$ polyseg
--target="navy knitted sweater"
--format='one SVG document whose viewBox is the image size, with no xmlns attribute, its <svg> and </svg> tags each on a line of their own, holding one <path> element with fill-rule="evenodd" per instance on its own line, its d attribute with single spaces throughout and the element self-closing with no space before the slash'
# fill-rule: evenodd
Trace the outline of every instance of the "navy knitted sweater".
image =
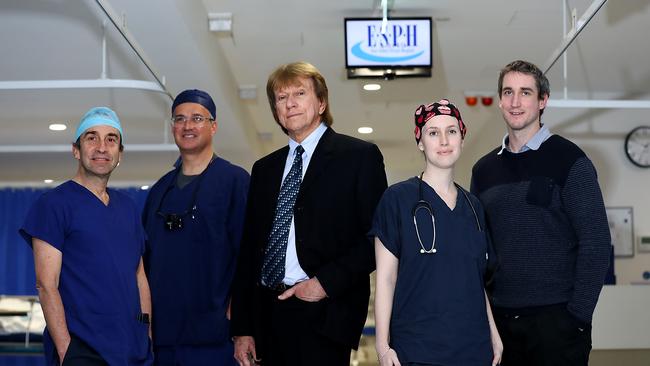
<svg viewBox="0 0 650 366">
<path fill-rule="evenodd" d="M 605 209 L 594 166 L 581 149 L 571 142 L 554 134 L 537 149 L 515 154 L 505 150 L 498 156 L 499 147 L 479 160 L 473 168 L 471 190 L 481 201 L 487 214 L 487 221 L 498 258 L 499 266 L 495 274 L 492 295 L 493 304 L 498 307 L 516 308 L 568 303 L 567 309 L 578 319 L 589 324 L 608 268 L 611 241 Z"/>
</svg>

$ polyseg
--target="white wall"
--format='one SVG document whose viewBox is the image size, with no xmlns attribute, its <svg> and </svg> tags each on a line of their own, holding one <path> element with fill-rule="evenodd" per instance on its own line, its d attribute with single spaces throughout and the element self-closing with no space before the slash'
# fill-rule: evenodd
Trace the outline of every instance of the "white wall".
<svg viewBox="0 0 650 366">
<path fill-rule="evenodd" d="M 647 310 L 647 305 L 650 301 L 650 293 L 648 286 L 632 285 L 619 285 L 615 286 L 604 286 L 600 298 L 594 313 L 592 336 L 593 349 L 625 350 L 634 349 L 650 349 L 650 338 L 646 336 L 650 327 L 650 314 Z"/>
</svg>

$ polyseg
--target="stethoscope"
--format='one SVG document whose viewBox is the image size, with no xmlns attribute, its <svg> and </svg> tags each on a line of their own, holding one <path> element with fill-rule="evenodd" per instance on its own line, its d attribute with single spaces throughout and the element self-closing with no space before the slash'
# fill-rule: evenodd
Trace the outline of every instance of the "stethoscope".
<svg viewBox="0 0 650 366">
<path fill-rule="evenodd" d="M 434 212 L 429 202 L 423 199 L 422 180 L 423 173 L 419 176 L 418 189 L 418 202 L 413 206 L 412 212 L 413 220 L 420 248 L 420 254 L 433 254 L 438 251 L 435 247 L 436 239 L 436 229 Z M 433 235 L 432 244 L 430 249 L 426 249 L 422 242 L 416 218 L 417 210 L 424 209 L 430 214 L 433 228 Z M 476 221 L 479 232 L 483 231 L 481 226 L 475 209 L 466 191 L 461 186 L 454 182 L 457 190 L 461 192 L 470 206 Z"/>
<path fill-rule="evenodd" d="M 191 213 L 191 219 L 195 220 L 195 214 L 197 207 L 197 196 L 202 180 L 211 164 L 216 159 L 214 154 L 207 166 L 199 175 L 196 179 L 196 184 L 193 189 L 189 206 L 181 213 L 168 213 L 162 211 L 163 204 L 169 192 L 176 186 L 179 173 L 182 170 L 180 157 L 174 165 L 176 169 L 170 181 L 159 202 L 156 213 L 164 219 L 165 228 L 170 231 L 183 229 L 184 224 L 182 219 Z"/>
</svg>

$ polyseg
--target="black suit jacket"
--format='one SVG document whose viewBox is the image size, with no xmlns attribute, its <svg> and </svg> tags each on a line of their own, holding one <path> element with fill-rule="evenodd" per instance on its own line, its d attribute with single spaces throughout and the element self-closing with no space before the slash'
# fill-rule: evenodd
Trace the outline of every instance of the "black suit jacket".
<svg viewBox="0 0 650 366">
<path fill-rule="evenodd" d="M 375 268 L 373 242 L 367 235 L 377 203 L 387 186 L 382 155 L 376 145 L 336 133 L 329 127 L 318 143 L 301 184 L 294 208 L 294 217 L 297 255 L 300 265 L 310 278 L 316 276 L 329 296 L 322 301 L 322 312 L 314 326 L 318 332 L 353 348 L 357 347 L 366 317 L 370 290 L 369 275 Z M 257 161 L 253 166 L 246 215 L 238 265 L 233 285 L 231 334 L 235 336 L 252 335 L 258 341 L 265 330 L 260 328 L 260 314 L 265 310 L 260 308 L 260 275 L 264 253 L 273 221 L 284 168 L 289 148 L 286 146 Z"/>
</svg>

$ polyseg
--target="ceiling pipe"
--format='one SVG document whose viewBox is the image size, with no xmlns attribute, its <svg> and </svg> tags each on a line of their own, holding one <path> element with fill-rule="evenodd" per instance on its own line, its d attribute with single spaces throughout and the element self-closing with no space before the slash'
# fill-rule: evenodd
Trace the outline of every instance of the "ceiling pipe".
<svg viewBox="0 0 650 366">
<path fill-rule="evenodd" d="M 105 19 L 102 25 L 102 70 L 100 76 L 101 79 L 105 79 L 108 78 L 107 75 L 107 53 L 106 32 L 106 27 L 107 23 Z"/>
<path fill-rule="evenodd" d="M 52 144 L 48 145 L 0 145 L 0 153 L 32 153 L 55 152 L 70 152 L 72 148 L 72 144 Z M 155 152 L 178 151 L 178 147 L 174 144 L 169 143 L 167 144 L 126 144 L 124 150 L 130 152 Z"/>
<path fill-rule="evenodd" d="M 135 39 L 126 28 L 126 26 L 119 23 L 118 18 L 108 1 L 104 0 L 96 0 L 96 2 L 123 37 L 155 79 L 160 86 L 164 91 L 164 92 L 171 100 L 175 99 L 166 87 L 164 77 L 160 77 L 149 61 L 146 55 Z"/>
<path fill-rule="evenodd" d="M 155 82 L 137 80 L 121 79 L 109 79 L 99 78 L 101 79 L 75 80 L 43 80 L 21 81 L 0 81 L 0 90 L 20 90 L 43 89 L 83 89 L 106 88 L 129 89 L 135 89 L 158 92 L 165 94 L 168 92 Z"/>
<path fill-rule="evenodd" d="M 106 20 L 102 25 L 103 36 L 102 41 L 102 70 L 99 79 L 73 80 L 42 80 L 20 81 L 0 81 L 0 90 L 62 89 L 91 89 L 100 88 L 134 89 L 157 92 L 165 94 L 173 101 L 173 96 L 166 88 L 164 78 L 159 77 L 141 48 L 125 27 L 118 24 L 117 19 L 109 3 L 103 0 L 96 0 L 97 3 L 155 79 L 157 82 L 138 80 L 106 78 Z M 68 144 L 61 145 L 8 145 L 0 146 L 0 153 L 31 153 L 54 152 L 70 152 L 72 147 Z M 138 144 L 124 145 L 128 151 L 153 152 L 177 151 L 177 146 L 168 142 L 167 134 L 164 135 L 166 143 L 158 144 Z"/>
<path fill-rule="evenodd" d="M 68 180 L 68 178 L 60 180 L 55 179 L 50 183 L 46 183 L 42 181 L 0 181 L 0 188 L 24 188 L 28 187 L 37 188 L 51 188 L 55 187 Z M 118 180 L 114 178 L 110 180 L 110 187 L 114 188 L 119 187 L 131 188 L 136 187 L 142 187 L 139 189 L 145 190 L 150 188 L 150 186 L 156 181 L 138 180 Z M 147 186 L 147 188 L 142 188 L 143 186 Z"/>
<path fill-rule="evenodd" d="M 152 82 L 140 80 L 122 79 L 114 79 L 106 78 L 106 64 L 107 60 L 106 41 L 106 20 L 102 25 L 103 34 L 102 41 L 102 70 L 99 79 L 59 80 L 40 80 L 18 81 L 0 81 L 0 90 L 21 90 L 44 89 L 92 89 L 99 88 L 103 89 L 107 88 L 111 89 L 134 89 L 157 92 L 165 94 L 173 101 L 174 98 L 165 85 L 164 78 L 159 77 L 141 48 L 125 27 L 118 24 L 114 12 L 107 1 L 101 0 L 96 0 L 97 3 L 114 25 L 126 41 L 155 79 L 157 82 Z"/>
<path fill-rule="evenodd" d="M 383 0 L 381 1 L 382 13 L 382 21 L 380 30 L 381 34 L 385 34 L 386 33 L 387 23 L 388 7 L 387 0 Z"/>
<path fill-rule="evenodd" d="M 565 99 L 549 99 L 547 103 L 547 107 L 564 108 L 583 108 L 596 109 L 600 108 L 605 109 L 650 109 L 650 100 L 587 100 Z"/>
<path fill-rule="evenodd" d="M 563 59 L 563 82 L 564 80 L 563 89 L 563 98 L 568 100 L 568 72 L 567 74 L 568 66 L 568 57 L 567 52 L 564 52 L 562 57 Z M 563 0 L 563 35 L 567 34 L 567 0 Z M 575 29 L 576 23 L 576 19 L 575 15 L 576 13 L 575 8 L 572 11 L 572 28 L 570 29 Z"/>
<path fill-rule="evenodd" d="M 550 69 L 564 53 L 584 28 L 595 15 L 608 0 L 595 0 L 575 24 L 577 25 L 567 33 L 564 40 L 548 60 L 544 68 L 544 74 L 548 73 Z"/>
<path fill-rule="evenodd" d="M 567 34 L 566 29 L 566 12 L 567 2 L 564 0 L 563 5 L 564 11 L 563 16 L 565 36 L 564 40 L 548 60 L 544 68 L 544 74 L 547 74 L 560 57 L 564 56 L 564 66 L 563 75 L 565 84 L 564 87 L 564 99 L 548 99 L 547 107 L 564 108 L 584 108 L 595 109 L 599 108 L 608 109 L 650 109 L 650 101 L 646 100 L 582 100 L 568 99 L 566 53 L 567 49 L 591 20 L 608 0 L 595 0 L 577 21 L 575 19 L 575 13 L 572 14 L 572 28 Z"/>
</svg>

